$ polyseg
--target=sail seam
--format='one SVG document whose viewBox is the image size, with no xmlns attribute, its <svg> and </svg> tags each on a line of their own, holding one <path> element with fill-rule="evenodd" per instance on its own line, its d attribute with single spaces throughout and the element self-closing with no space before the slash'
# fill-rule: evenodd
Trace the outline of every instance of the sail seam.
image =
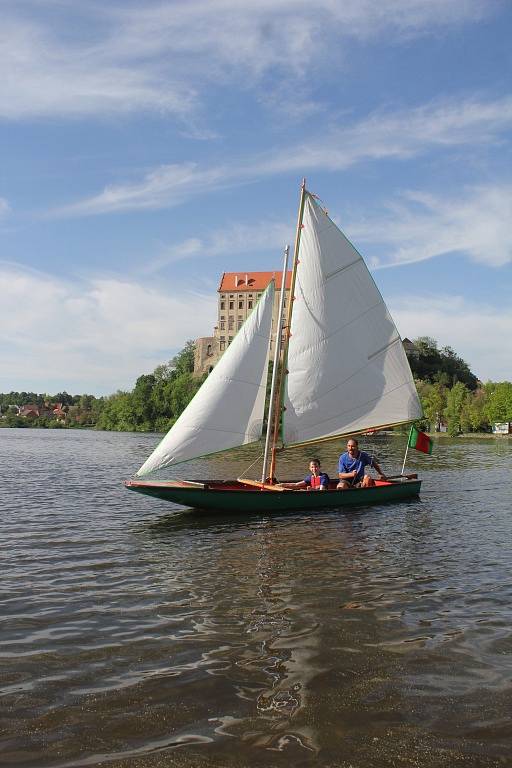
<svg viewBox="0 0 512 768">
<path fill-rule="evenodd" d="M 363 261 L 362 257 L 358 255 L 358 258 L 346 265 L 345 265 L 334 271 L 325 275 L 324 277 L 325 283 L 331 278 L 337 275 L 356 264 Z"/>
<path fill-rule="evenodd" d="M 366 363 L 357 370 L 350 376 L 348 377 L 329 389 L 318 395 L 317 400 L 321 400 L 327 395 L 344 385 L 352 379 L 360 374 L 368 367 L 370 363 L 369 358 Z M 400 386 L 409 385 L 413 382 L 412 374 L 409 379 L 402 383 Z"/>
<path fill-rule="evenodd" d="M 250 432 L 241 432 L 236 430 L 224 429 L 220 427 L 208 427 L 192 425 L 193 424 L 188 425 L 183 421 L 182 426 L 191 430 L 205 432 L 221 432 L 226 434 L 241 435 L 248 435 Z M 233 446 L 236 447 L 241 447 L 239 446 Z M 202 455 L 201 453 L 197 456 Z"/>
<path fill-rule="evenodd" d="M 311 349 L 328 340 L 333 338 L 345 329 L 355 323 L 359 322 L 364 316 L 383 304 L 385 305 L 381 296 L 380 300 L 356 316 L 352 318 L 346 323 L 336 329 L 331 333 L 322 337 L 315 345 L 311 345 L 303 348 L 299 354 L 303 354 Z M 388 312 L 388 316 L 395 331 L 397 330 Z M 320 325 L 317 319 L 313 316 L 308 306 L 310 313 L 317 324 Z M 301 285 L 299 283 L 303 298 L 304 297 L 304 293 Z M 307 300 L 304 298 L 305 305 L 307 306 Z"/>
<path fill-rule="evenodd" d="M 369 361 L 388 349 L 399 341 L 400 341 L 400 337 L 396 337 L 396 338 L 389 342 L 389 343 L 382 347 L 378 350 L 370 355 L 368 355 L 368 361 Z"/>
<path fill-rule="evenodd" d="M 382 400 L 410 383 L 411 382 L 405 382 L 391 389 L 384 393 L 381 393 L 377 396 L 371 399 L 357 405 L 347 411 L 343 411 L 334 415 L 330 415 L 328 419 L 325 419 L 315 423 L 318 425 L 328 421 L 332 421 L 355 411 L 358 411 L 367 406 L 378 401 L 382 401 Z M 401 421 L 396 423 L 402 423 Z M 320 436 L 318 439 L 322 439 Z"/>
<path fill-rule="evenodd" d="M 231 382 L 235 382 L 259 388 L 265 388 L 266 384 L 253 382 L 233 377 L 225 377 L 220 375 L 217 377 L 219 381 Z"/>
</svg>

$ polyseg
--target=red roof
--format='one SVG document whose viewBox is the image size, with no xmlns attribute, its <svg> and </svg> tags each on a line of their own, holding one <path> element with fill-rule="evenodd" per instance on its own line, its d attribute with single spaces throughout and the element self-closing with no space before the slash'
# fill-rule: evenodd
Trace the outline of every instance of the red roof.
<svg viewBox="0 0 512 768">
<path fill-rule="evenodd" d="M 282 272 L 272 272 L 255 272 L 223 273 L 218 290 L 220 292 L 262 291 L 267 287 L 273 277 L 275 279 L 277 291 L 281 289 L 281 284 Z M 289 289 L 291 284 L 291 271 L 288 271 L 286 281 L 286 289 Z"/>
<path fill-rule="evenodd" d="M 40 410 L 38 406 L 33 404 L 27 404 L 22 406 L 19 409 L 18 415 L 23 416 L 34 415 L 38 417 L 40 416 Z"/>
</svg>

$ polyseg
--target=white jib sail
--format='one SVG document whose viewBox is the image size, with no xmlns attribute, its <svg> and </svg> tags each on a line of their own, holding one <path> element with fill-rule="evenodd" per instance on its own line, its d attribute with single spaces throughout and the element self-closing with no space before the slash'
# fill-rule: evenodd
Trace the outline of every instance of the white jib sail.
<svg viewBox="0 0 512 768">
<path fill-rule="evenodd" d="M 228 348 L 193 399 L 161 442 L 136 474 L 140 477 L 158 469 L 193 458 L 242 445 L 259 439 L 262 431 L 274 296 L 274 282 L 272 281 Z"/>
<path fill-rule="evenodd" d="M 297 270 L 288 359 L 288 375 L 284 419 L 284 443 L 294 444 L 416 419 L 423 414 L 401 339 L 384 302 L 361 256 L 308 193 L 305 204 Z"/>
</svg>

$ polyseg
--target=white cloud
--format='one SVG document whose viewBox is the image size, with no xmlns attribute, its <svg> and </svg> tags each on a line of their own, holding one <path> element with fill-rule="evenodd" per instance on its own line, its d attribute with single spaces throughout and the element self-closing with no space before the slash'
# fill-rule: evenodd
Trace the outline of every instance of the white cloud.
<svg viewBox="0 0 512 768">
<path fill-rule="evenodd" d="M 257 225 L 236 224 L 221 230 L 214 231 L 206 239 L 190 238 L 171 246 L 163 247 L 159 256 L 148 263 L 142 271 L 147 274 L 152 274 L 169 265 L 186 259 L 199 257 L 204 258 L 213 257 L 221 255 L 225 257 L 234 254 L 243 254 L 273 250 L 277 255 L 282 252 L 286 244 L 291 244 L 294 234 L 292 227 L 273 221 L 259 221 Z"/>
<path fill-rule="evenodd" d="M 21 4 L 15 1 L 4 3 L 0 35 L 0 116 L 10 119 L 37 116 L 68 116 L 121 113 L 151 109 L 185 117 L 194 113 L 211 83 L 255 87 L 267 76 L 266 91 L 274 79 L 300 78 L 306 71 L 332 69 L 347 39 L 367 40 L 383 35 L 394 41 L 466 23 L 475 23 L 493 11 L 497 4 L 475 0 L 386 0 L 343 0 L 318 0 L 313 5 L 307 0 L 189 0 L 185 2 L 147 2 L 143 7 L 115 6 L 102 8 L 96 3 Z M 279 78 L 267 78 L 272 71 Z"/>
<path fill-rule="evenodd" d="M 452 253 L 464 253 L 476 262 L 493 267 L 499 267 L 512 262 L 512 240 L 510 229 L 512 218 L 512 185 L 503 184 L 492 186 L 482 186 L 463 192 L 458 197 L 436 196 L 410 192 L 403 196 L 402 200 L 391 205 L 385 217 L 370 219 L 363 224 L 354 223 L 347 228 L 351 236 L 363 242 L 375 242 L 383 245 L 392 252 L 389 258 L 373 264 L 373 268 L 397 266 L 422 261 Z"/>
<path fill-rule="evenodd" d="M 309 172 L 313 170 L 335 171 L 345 169 L 358 163 L 389 158 L 404 160 L 441 147 L 485 146 L 489 141 L 512 127 L 512 96 L 492 101 L 463 100 L 457 103 L 434 103 L 417 108 L 390 113 L 379 112 L 351 126 L 324 132 L 321 141 L 317 139 L 243 160 L 203 169 L 194 163 L 163 165 L 148 172 L 142 180 L 119 185 L 109 185 L 102 192 L 52 212 L 52 216 L 79 216 L 142 209 L 154 209 L 174 206 L 198 195 L 202 195 L 219 189 L 289 172 Z"/>
<path fill-rule="evenodd" d="M 163 165 L 147 173 L 142 182 L 129 183 L 122 185 L 109 185 L 99 194 L 77 203 L 66 206 L 56 211 L 52 215 L 74 216 L 91 215 L 129 210 L 152 209 L 174 206 L 194 196 L 219 189 L 228 184 L 236 175 L 236 169 L 222 166 L 210 169 L 200 169 L 195 163 L 182 163 L 184 164 Z"/>
<path fill-rule="evenodd" d="M 8 202 L 5 198 L 0 197 L 0 221 L 8 216 L 11 212 L 11 208 Z"/>
<path fill-rule="evenodd" d="M 385 159 L 408 159 L 429 151 L 445 147 L 458 147 L 484 145 L 512 127 L 512 97 L 508 96 L 492 101 L 470 99 L 433 102 L 416 108 L 397 110 L 393 112 L 378 111 L 357 123 L 338 129 L 323 132 L 321 138 L 315 136 L 313 140 L 270 154 L 266 158 L 259 158 L 258 166 L 261 174 L 282 172 L 302 169 L 342 170 L 361 162 Z"/>
<path fill-rule="evenodd" d="M 512 337 L 512 310 L 508 304 L 497 301 L 496 305 L 470 303 L 461 296 L 444 295 L 410 295 L 406 298 L 397 298 L 389 300 L 388 305 L 401 335 L 412 339 L 422 336 L 429 336 L 437 340 L 440 347 L 451 346 L 459 356 L 467 362 L 471 370 L 483 381 L 510 381 L 512 377 L 512 346 L 506 341 Z"/>
<path fill-rule="evenodd" d="M 152 65 L 138 66 L 136 60 L 128 61 L 110 55 L 108 38 L 91 43 L 74 40 L 68 43 L 55 37 L 49 28 L 39 23 L 4 16 L 0 30 L 0 66 L 3 74 L 0 80 L 0 118 L 13 119 L 46 116 L 72 117 L 97 114 L 124 113 L 138 110 L 153 109 L 170 112 L 180 116 L 186 115 L 195 106 L 195 92 L 187 83 L 178 83 L 168 76 L 164 84 Z"/>
<path fill-rule="evenodd" d="M 186 340 L 211 333 L 216 314 L 216 297 L 195 294 L 176 284 L 170 292 L 150 284 L 112 278 L 98 278 L 77 284 L 11 264 L 0 263 L 0 281 L 4 287 L 0 307 L 0 353 L 2 361 L 0 380 L 0 391 L 35 389 L 39 391 L 65 390 L 75 393 L 85 391 L 107 393 L 123 388 L 131 388 L 137 376 L 152 370 L 182 348 Z"/>
<path fill-rule="evenodd" d="M 108 393 L 121 388 L 131 388 L 139 374 L 151 371 L 181 348 L 187 339 L 210 333 L 215 318 L 216 300 L 214 295 L 198 295 L 186 290 L 186 286 L 176 286 L 171 293 L 160 287 L 111 278 L 99 278 L 77 284 L 10 264 L 0 262 L 0 278 L 5 289 L 0 307 L 0 352 L 2 360 L 0 391 L 21 390 Z M 510 380 L 512 369 L 512 347 L 503 341 L 512 337 L 512 309 L 503 303 L 493 305 L 470 303 L 460 296 L 411 295 L 389 299 L 388 304 L 401 334 L 411 338 L 427 335 L 437 339 L 440 346 L 450 345 L 469 364 L 474 373 L 483 380 Z"/>
</svg>

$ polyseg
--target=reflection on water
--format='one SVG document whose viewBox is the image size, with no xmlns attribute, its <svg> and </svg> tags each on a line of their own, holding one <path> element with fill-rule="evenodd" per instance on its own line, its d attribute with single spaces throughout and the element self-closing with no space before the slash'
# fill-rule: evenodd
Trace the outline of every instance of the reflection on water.
<svg viewBox="0 0 512 768">
<path fill-rule="evenodd" d="M 125 492 L 121 483 L 151 450 L 154 436 L 16 430 L 1 430 L 0 457 L 3 466 L 0 635 L 1 751 L 5 764 L 29 766 L 235 766 L 450 765 L 506 766 L 511 747 L 512 609 L 510 494 L 511 447 L 508 440 L 441 441 L 431 457 L 409 453 L 408 468 L 423 475 L 421 499 L 344 513 L 231 516 L 200 513 Z M 237 477 L 257 456 L 248 449 L 227 458 L 213 457 L 189 468 L 189 477 Z M 405 439 L 377 436 L 364 444 L 389 472 L 400 468 Z M 280 477 L 301 477 L 310 455 L 303 453 L 280 461 Z M 337 450 L 322 448 L 323 467 L 335 474 Z"/>
</svg>

